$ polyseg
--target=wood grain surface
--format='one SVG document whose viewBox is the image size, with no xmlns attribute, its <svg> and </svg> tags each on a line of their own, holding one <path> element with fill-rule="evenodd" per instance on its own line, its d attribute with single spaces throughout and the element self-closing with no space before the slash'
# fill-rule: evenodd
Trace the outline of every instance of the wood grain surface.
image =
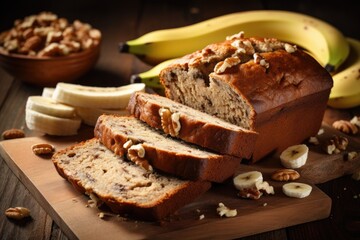
<svg viewBox="0 0 360 240">
<path fill-rule="evenodd" d="M 39 143 L 51 143 L 59 150 L 76 142 L 80 139 L 32 137 L 0 142 L 0 153 L 14 173 L 22 182 L 45 210 L 56 222 L 70 239 L 99 239 L 103 237 L 110 239 L 122 236 L 126 239 L 184 239 L 194 238 L 198 239 L 207 238 L 217 239 L 230 238 L 237 238 L 322 219 L 329 217 L 331 206 L 331 199 L 314 185 L 310 196 L 303 199 L 290 198 L 282 194 L 281 187 L 283 183 L 268 181 L 274 186 L 276 194 L 272 196 L 264 196 L 259 200 L 240 199 L 237 195 L 236 191 L 231 182 L 214 185 L 211 190 L 206 193 L 194 202 L 189 204 L 170 217 L 161 222 L 145 222 L 132 219 L 125 219 L 114 215 L 100 219 L 97 214 L 102 210 L 86 208 L 88 198 L 78 192 L 57 173 L 49 157 L 43 157 L 32 154 L 31 145 Z M 217 205 L 221 202 L 233 209 L 237 209 L 238 215 L 233 218 L 220 218 L 216 212 Z M 259 167 L 258 170 L 267 174 L 267 170 Z M 203 213 L 205 217 L 202 221 L 198 219 Z"/>
<path fill-rule="evenodd" d="M 182 26 L 232 12 L 261 9 L 277 9 L 295 11 L 311 15 L 327 21 L 335 26 L 347 36 L 360 39 L 360 28 L 355 25 L 360 22 L 359 1 L 344 0 L 340 3 L 322 0 L 316 1 L 253 0 L 249 1 L 230 0 L 221 2 L 214 0 L 166 0 L 146 1 L 142 0 L 122 1 L 106 1 L 87 0 L 71 1 L 67 0 L 59 1 L 40 0 L 36 1 L 15 0 L 4 2 L 0 8 L 0 31 L 6 30 L 11 27 L 15 19 L 20 18 L 43 11 L 52 11 L 63 17 L 73 20 L 78 19 L 88 22 L 102 31 L 103 41 L 99 62 L 91 72 L 77 81 L 82 84 L 98 86 L 116 86 L 128 83 L 131 75 L 151 68 L 135 57 L 128 54 L 118 54 L 117 47 L 119 42 L 135 38 L 149 31 L 158 29 Z M 330 217 L 323 219 L 241 238 L 247 240 L 284 240 L 339 239 L 354 240 L 360 238 L 360 184 L 352 179 L 349 174 L 342 177 L 316 185 L 332 199 L 332 205 Z M 33 195 L 9 167 L 5 159 L 0 156 L 0 239 L 39 239 L 65 240 L 69 237 L 44 209 Z M 26 101 L 28 96 L 41 94 L 42 89 L 22 82 L 21 79 L 15 79 L 0 68 L 0 133 L 10 128 L 20 128 L 24 130 L 27 137 L 41 136 L 41 134 L 29 130 L 25 125 L 25 116 L 24 112 Z M 339 110 L 328 108 L 324 117 L 324 121 L 329 124 L 338 119 L 350 119 L 355 115 L 360 116 L 360 107 L 351 109 Z M 18 222 L 9 220 L 2 214 L 8 207 L 23 206 L 31 208 L 31 218 Z M 360 139 L 359 133 L 353 138 Z"/>
</svg>

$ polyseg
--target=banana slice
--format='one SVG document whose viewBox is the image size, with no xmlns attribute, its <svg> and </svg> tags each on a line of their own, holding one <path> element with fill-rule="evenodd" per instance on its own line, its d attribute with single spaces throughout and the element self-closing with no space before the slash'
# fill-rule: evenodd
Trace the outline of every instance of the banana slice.
<svg viewBox="0 0 360 240">
<path fill-rule="evenodd" d="M 281 162 L 284 167 L 294 169 L 299 168 L 305 164 L 307 160 L 309 148 L 304 144 L 299 144 L 301 145 L 295 145 L 291 146 L 286 149 L 281 153 L 280 158 Z"/>
<path fill-rule="evenodd" d="M 75 115 L 75 108 L 74 108 L 70 106 L 55 102 L 53 99 L 47 97 L 39 96 L 31 96 L 27 98 L 26 109 L 34 110 L 35 111 L 52 116 L 64 118 L 73 118 Z"/>
<path fill-rule="evenodd" d="M 240 174 L 233 178 L 233 182 L 236 189 L 240 190 L 252 188 L 257 188 L 257 184 L 262 183 L 263 181 L 263 177 L 261 172 L 257 171 L 249 171 L 251 172 L 247 172 Z"/>
<path fill-rule="evenodd" d="M 99 116 L 103 114 L 112 114 L 123 115 L 127 115 L 129 114 L 127 110 L 125 109 L 104 109 L 92 108 L 76 107 L 76 112 L 78 116 L 82 119 L 84 123 L 90 126 L 95 126 L 96 123 Z"/>
<path fill-rule="evenodd" d="M 45 133 L 50 135 L 63 136 L 76 135 L 79 128 L 81 124 L 81 119 L 76 117 L 74 118 L 64 118 L 56 117 L 41 113 L 30 109 L 25 109 L 25 118 L 26 124 L 29 129 Z"/>
<path fill-rule="evenodd" d="M 304 198 L 310 195 L 312 188 L 310 185 L 302 183 L 295 182 L 291 182 L 291 183 L 284 184 L 282 188 L 284 194 L 289 197 L 300 198 Z"/>
<path fill-rule="evenodd" d="M 53 93 L 55 89 L 55 88 L 48 87 L 44 87 L 42 93 L 42 95 L 40 96 L 52 98 Z"/>
<path fill-rule="evenodd" d="M 141 83 L 131 84 L 119 87 L 96 87 L 79 85 L 75 84 L 65 83 L 58 83 L 56 87 L 52 97 L 55 101 L 67 104 L 78 107 L 86 107 L 108 109 L 123 109 L 127 107 L 131 94 L 137 91 L 145 91 L 145 84 Z"/>
</svg>

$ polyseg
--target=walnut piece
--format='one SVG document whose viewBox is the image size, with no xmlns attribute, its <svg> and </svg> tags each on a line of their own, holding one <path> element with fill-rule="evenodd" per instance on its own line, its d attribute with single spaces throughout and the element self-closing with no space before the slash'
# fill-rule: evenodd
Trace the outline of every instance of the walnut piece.
<svg viewBox="0 0 360 240">
<path fill-rule="evenodd" d="M 219 203 L 218 205 L 217 212 L 221 218 L 222 217 L 224 216 L 227 217 L 233 217 L 237 216 L 237 210 L 235 209 L 231 209 L 225 206 L 223 203 Z"/>
<path fill-rule="evenodd" d="M 229 57 L 224 60 L 217 63 L 214 68 L 214 72 L 217 74 L 220 74 L 225 72 L 227 68 L 230 68 L 239 64 L 241 61 L 239 57 L 235 56 L 236 57 Z"/>
<path fill-rule="evenodd" d="M 128 159 L 133 162 L 137 165 L 141 167 L 147 171 L 152 172 L 153 170 L 152 166 L 149 164 L 148 160 L 144 158 L 145 156 L 145 150 L 142 144 L 135 144 L 137 145 L 133 145 L 128 149 L 127 156 Z"/>
<path fill-rule="evenodd" d="M 314 145 L 319 145 L 320 143 L 317 137 L 310 137 L 308 141 L 310 143 Z"/>
<path fill-rule="evenodd" d="M 54 153 L 55 149 L 56 148 L 52 145 L 47 143 L 38 143 L 40 144 L 35 144 L 31 146 L 31 148 L 34 154 L 39 155 L 46 155 Z"/>
<path fill-rule="evenodd" d="M 176 112 L 177 113 L 172 113 L 169 109 L 165 108 L 160 108 L 159 110 L 159 114 L 161 118 L 161 124 L 162 128 L 165 133 L 169 134 L 174 137 L 178 135 L 180 131 L 181 127 L 180 118 L 180 114 Z"/>
<path fill-rule="evenodd" d="M 264 193 L 260 192 L 257 188 L 243 188 L 245 189 L 241 189 L 238 193 L 238 196 L 242 198 L 252 199 L 255 200 L 259 199 L 263 194 Z"/>
<path fill-rule="evenodd" d="M 291 169 L 278 169 L 280 170 L 276 170 L 272 175 L 271 178 L 276 181 L 292 181 L 297 179 L 300 178 L 300 174 L 295 170 Z"/>
<path fill-rule="evenodd" d="M 334 122 L 333 122 L 332 126 L 336 129 L 342 132 L 347 134 L 351 134 L 355 135 L 358 131 L 358 130 L 357 126 L 349 121 L 343 120 L 339 120 Z"/>
<path fill-rule="evenodd" d="M 347 152 L 344 156 L 344 160 L 347 161 L 351 161 L 358 157 L 359 156 L 358 152 L 354 151 L 350 151 L 352 152 Z"/>
<path fill-rule="evenodd" d="M 25 134 L 23 130 L 14 128 L 13 129 L 9 129 L 4 131 L 2 134 L 2 138 L 5 140 L 13 139 L 17 138 L 21 138 L 25 137 Z"/>
<path fill-rule="evenodd" d="M 13 219 L 20 220 L 26 217 L 29 217 L 30 215 L 30 210 L 24 207 L 16 207 L 12 208 L 8 208 L 5 212 L 5 215 L 9 218 Z"/>
<path fill-rule="evenodd" d="M 355 125 L 359 128 L 360 128 L 360 117 L 359 116 L 355 116 L 350 120 L 350 124 L 351 123 Z"/>
<path fill-rule="evenodd" d="M 328 154 L 337 154 L 341 152 L 342 151 L 346 150 L 346 149 L 348 145 L 348 139 L 344 137 L 335 135 L 325 141 L 322 147 L 323 150 Z"/>
</svg>

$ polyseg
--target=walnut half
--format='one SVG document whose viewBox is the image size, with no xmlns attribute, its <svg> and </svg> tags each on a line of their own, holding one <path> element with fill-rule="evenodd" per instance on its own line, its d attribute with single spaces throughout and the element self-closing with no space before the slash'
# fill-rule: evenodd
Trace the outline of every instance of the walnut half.
<svg viewBox="0 0 360 240">
<path fill-rule="evenodd" d="M 159 110 L 159 114 L 161 118 L 161 124 L 163 131 L 167 134 L 169 134 L 174 137 L 179 135 L 180 130 L 181 128 L 180 117 L 180 113 L 176 112 L 174 113 L 169 110 L 170 109 L 164 108 L 160 108 Z"/>
<path fill-rule="evenodd" d="M 291 169 L 278 169 L 280 170 L 276 170 L 272 175 L 271 178 L 276 181 L 292 181 L 297 179 L 300 178 L 300 174 L 295 170 Z"/>
</svg>

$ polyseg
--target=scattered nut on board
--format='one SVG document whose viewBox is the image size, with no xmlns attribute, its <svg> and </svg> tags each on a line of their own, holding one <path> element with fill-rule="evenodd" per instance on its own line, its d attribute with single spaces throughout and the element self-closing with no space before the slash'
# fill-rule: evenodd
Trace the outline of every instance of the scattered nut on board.
<svg viewBox="0 0 360 240">
<path fill-rule="evenodd" d="M 338 120 L 334 122 L 333 122 L 332 126 L 336 129 L 344 133 L 349 134 L 355 135 L 358 131 L 358 130 L 357 126 L 349 121 L 343 120 Z"/>
<path fill-rule="evenodd" d="M 40 144 L 35 144 L 31 146 L 33 153 L 37 155 L 46 155 L 54 153 L 55 149 L 56 148 L 52 145 L 47 143 L 38 143 Z"/>
<path fill-rule="evenodd" d="M 295 170 L 291 169 L 278 169 L 280 170 L 276 170 L 272 175 L 271 178 L 276 181 L 292 181 L 297 179 L 300 178 L 300 174 Z"/>
<path fill-rule="evenodd" d="M 217 213 L 220 215 L 218 216 L 224 217 L 222 216 L 229 217 L 233 217 L 237 216 L 237 210 L 235 209 L 231 209 L 227 207 L 222 203 L 220 203 L 218 204 Z"/>
<path fill-rule="evenodd" d="M 2 138 L 5 140 L 20 138 L 24 138 L 25 136 L 25 135 L 24 131 L 20 129 L 13 128 L 11 129 L 5 130 L 2 134 Z"/>
<path fill-rule="evenodd" d="M 30 210 L 24 207 L 16 207 L 12 208 L 8 208 L 5 212 L 5 215 L 9 218 L 13 219 L 20 220 L 26 217 L 29 217 L 30 215 Z"/>
</svg>

